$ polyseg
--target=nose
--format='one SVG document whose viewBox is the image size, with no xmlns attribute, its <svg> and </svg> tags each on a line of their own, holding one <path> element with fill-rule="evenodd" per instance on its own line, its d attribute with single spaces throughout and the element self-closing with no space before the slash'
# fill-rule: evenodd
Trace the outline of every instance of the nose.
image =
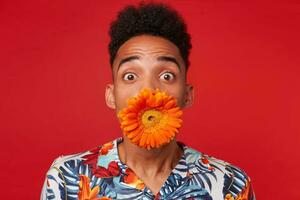
<svg viewBox="0 0 300 200">
<path fill-rule="evenodd" d="M 144 77 L 143 83 L 140 89 L 147 88 L 152 89 L 154 90 L 158 88 L 159 89 L 160 89 L 160 85 L 154 77 L 150 76 L 146 77 Z"/>
</svg>

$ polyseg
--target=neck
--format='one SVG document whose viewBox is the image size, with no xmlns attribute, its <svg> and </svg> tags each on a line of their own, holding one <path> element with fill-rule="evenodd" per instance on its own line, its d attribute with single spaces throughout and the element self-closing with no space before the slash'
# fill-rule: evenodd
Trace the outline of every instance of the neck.
<svg viewBox="0 0 300 200">
<path fill-rule="evenodd" d="M 171 171 L 175 167 L 182 155 L 183 151 L 179 146 L 176 141 L 176 139 L 174 139 L 169 143 L 160 148 L 147 150 L 139 147 L 137 145 L 133 144 L 128 140 L 126 136 L 123 137 L 123 142 L 119 144 L 118 151 L 119 149 L 119 156 L 121 161 L 134 171 L 139 171 L 147 176 L 154 176 L 167 171 Z"/>
</svg>

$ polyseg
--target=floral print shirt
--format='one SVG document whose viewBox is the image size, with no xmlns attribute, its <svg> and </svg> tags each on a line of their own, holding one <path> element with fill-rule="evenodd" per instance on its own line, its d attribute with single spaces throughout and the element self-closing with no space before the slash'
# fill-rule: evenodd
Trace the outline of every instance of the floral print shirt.
<svg viewBox="0 0 300 200">
<path fill-rule="evenodd" d="M 183 199 L 191 200 L 195 199 L 200 200 L 255 200 L 254 194 L 252 190 L 249 177 L 240 169 L 228 163 L 209 156 L 199 152 L 187 146 L 181 142 L 177 142 L 183 150 L 183 154 L 178 163 L 169 176 L 157 194 L 153 194 L 149 188 L 135 174 L 128 166 L 120 161 L 118 154 L 118 144 L 124 139 L 121 137 L 89 151 L 77 154 L 66 156 L 62 156 L 56 159 L 47 173 L 41 195 L 41 199 L 46 200 L 58 199 L 59 200 L 66 199 L 71 200 L 75 199 L 82 200 L 134 199 L 143 200 L 157 200 L 162 199 L 166 200 Z"/>
</svg>

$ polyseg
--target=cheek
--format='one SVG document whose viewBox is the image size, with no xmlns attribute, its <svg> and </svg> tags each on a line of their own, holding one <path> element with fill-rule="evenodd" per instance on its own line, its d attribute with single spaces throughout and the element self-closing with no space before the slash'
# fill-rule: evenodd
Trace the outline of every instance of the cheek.
<svg viewBox="0 0 300 200">
<path fill-rule="evenodd" d="M 115 98 L 116 96 L 116 102 L 115 100 L 116 105 L 116 109 L 119 110 L 125 107 L 126 107 L 127 98 L 128 98 L 126 94 L 126 92 L 120 91 L 116 91 Z"/>
<path fill-rule="evenodd" d="M 185 99 L 183 94 L 181 95 L 177 97 L 176 96 L 177 102 L 177 106 L 181 107 L 182 109 L 184 107 L 184 103 Z"/>
<path fill-rule="evenodd" d="M 169 90 L 169 95 L 170 95 L 176 98 L 177 102 L 177 104 L 179 107 L 183 107 L 185 99 L 184 93 L 185 95 L 185 93 L 183 88 L 178 88 L 174 89 L 174 88 L 171 90 Z"/>
<path fill-rule="evenodd" d="M 115 94 L 116 100 L 115 98 L 116 106 L 116 111 L 118 111 L 126 107 L 127 107 L 127 100 L 132 97 L 137 95 L 139 93 L 133 88 L 129 88 L 128 86 L 124 88 L 122 87 L 116 87 L 119 89 L 115 90 Z"/>
<path fill-rule="evenodd" d="M 126 105 L 127 95 L 125 91 L 127 91 L 127 88 L 124 87 L 117 78 L 115 75 L 116 80 L 115 78 L 114 86 L 115 84 L 114 90 L 115 102 L 116 106 L 116 110 L 117 112 L 123 108 L 127 106 Z"/>
</svg>

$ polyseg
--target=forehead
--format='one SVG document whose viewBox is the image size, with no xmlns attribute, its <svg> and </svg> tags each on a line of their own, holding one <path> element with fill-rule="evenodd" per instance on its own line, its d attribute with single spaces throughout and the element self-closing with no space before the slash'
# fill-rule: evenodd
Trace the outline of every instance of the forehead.
<svg viewBox="0 0 300 200">
<path fill-rule="evenodd" d="M 184 62 L 182 58 L 179 50 L 177 46 L 168 40 L 161 37 L 156 36 L 144 35 L 139 35 L 141 36 L 137 36 L 133 37 L 125 42 L 119 49 L 116 55 L 115 59 L 113 63 L 113 68 L 116 69 L 120 61 L 126 57 L 135 56 L 139 57 L 140 60 L 147 59 L 152 59 L 156 61 L 160 61 L 159 60 L 155 59 L 161 56 L 166 56 L 175 58 L 178 62 L 181 67 L 184 68 Z"/>
</svg>

